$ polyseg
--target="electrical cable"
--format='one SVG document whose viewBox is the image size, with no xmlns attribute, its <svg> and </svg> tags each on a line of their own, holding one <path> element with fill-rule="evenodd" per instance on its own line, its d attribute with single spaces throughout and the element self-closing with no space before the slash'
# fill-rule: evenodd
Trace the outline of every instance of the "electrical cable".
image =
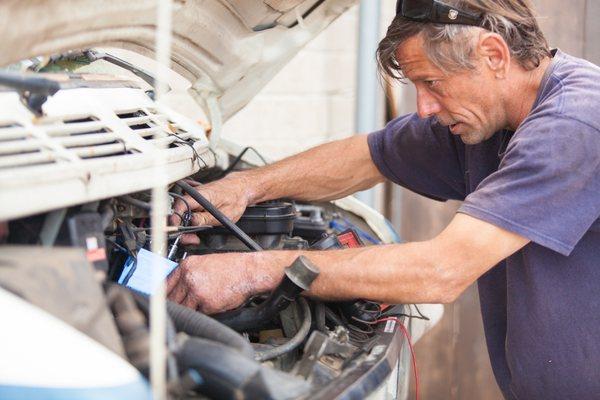
<svg viewBox="0 0 600 400">
<path fill-rule="evenodd" d="M 426 316 L 422 314 L 416 304 L 409 304 L 408 306 L 410 311 L 412 311 L 411 305 L 412 306 L 414 306 L 417 311 L 418 315 L 413 315 L 412 312 L 408 314 L 401 312 L 393 312 L 393 308 L 381 314 L 381 317 L 406 317 L 412 319 L 417 319 L 429 321 L 429 317 Z"/>
<path fill-rule="evenodd" d="M 412 342 L 409 334 L 406 328 L 400 319 L 393 317 L 387 317 L 385 318 L 381 318 L 375 322 L 378 323 L 389 321 L 394 321 L 398 323 L 400 328 L 407 340 L 411 354 L 413 368 L 415 381 L 415 400 L 419 400 L 419 384 L 418 371 L 417 367 L 416 358 Z"/>
<path fill-rule="evenodd" d="M 182 223 L 187 219 L 180 213 L 175 211 L 173 211 L 172 214 L 178 216 L 180 219 Z"/>
<path fill-rule="evenodd" d="M 184 144 L 190 147 L 191 148 L 194 155 L 194 160 L 192 161 L 196 161 L 198 165 L 199 170 L 202 170 L 202 167 L 199 162 L 200 160 L 204 164 L 204 168 L 208 168 L 208 165 L 199 155 L 193 145 L 196 141 L 192 139 L 186 140 L 174 133 L 170 132 L 168 132 L 168 134 L 174 136 L 178 139 L 178 143 Z M 188 142 L 191 141 L 192 143 Z"/>
<path fill-rule="evenodd" d="M 191 208 L 189 203 L 185 198 L 184 196 L 177 193 L 169 192 L 168 194 L 171 196 L 181 200 L 186 206 L 187 210 L 187 213 L 191 215 L 192 213 Z"/>
<path fill-rule="evenodd" d="M 309 333 L 312 321 L 311 312 L 307 300 L 301 297 L 298 300 L 302 308 L 303 316 L 303 321 L 300 327 L 294 336 L 287 342 L 285 344 L 262 351 L 255 351 L 255 360 L 261 362 L 269 360 L 278 357 L 295 349 L 301 344 Z"/>
<path fill-rule="evenodd" d="M 113 245 L 118 249 L 126 253 L 126 254 L 130 254 L 129 250 L 120 245 L 114 240 L 108 237 L 105 237 L 105 240 L 109 242 Z"/>
<path fill-rule="evenodd" d="M 176 182 L 177 187 L 178 186 L 187 193 L 218 221 L 224 226 L 231 231 L 233 235 L 237 237 L 241 241 L 250 249 L 256 251 L 260 251 L 263 249 L 255 241 L 236 225 L 203 196 L 193 187 L 187 183 L 181 180 Z"/>
<path fill-rule="evenodd" d="M 264 164 L 264 165 L 268 165 L 268 163 L 265 159 L 257 150 L 250 146 L 244 148 L 225 170 L 222 171 L 217 178 L 220 178 L 230 173 L 241 160 L 245 154 L 248 150 L 252 150 L 261 160 Z"/>
<path fill-rule="evenodd" d="M 430 318 L 421 313 L 421 312 L 416 304 L 413 304 L 416 310 L 419 315 L 419 317 L 414 317 L 417 318 L 429 321 L 430 319 Z"/>
</svg>

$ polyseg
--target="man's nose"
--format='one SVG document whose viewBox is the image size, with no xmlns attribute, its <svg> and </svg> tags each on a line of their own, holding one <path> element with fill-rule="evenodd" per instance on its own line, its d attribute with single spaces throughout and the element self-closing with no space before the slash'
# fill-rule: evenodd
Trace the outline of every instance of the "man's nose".
<svg viewBox="0 0 600 400">
<path fill-rule="evenodd" d="M 440 112 L 441 110 L 441 106 L 434 96 L 430 94 L 425 90 L 417 90 L 417 112 L 420 118 L 427 118 Z"/>
</svg>

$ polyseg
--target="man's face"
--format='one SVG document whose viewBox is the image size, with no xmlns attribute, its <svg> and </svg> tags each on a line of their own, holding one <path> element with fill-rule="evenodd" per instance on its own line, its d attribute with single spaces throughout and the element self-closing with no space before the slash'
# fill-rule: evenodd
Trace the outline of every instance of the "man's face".
<svg viewBox="0 0 600 400">
<path fill-rule="evenodd" d="M 459 135 L 462 141 L 467 144 L 477 144 L 489 138 L 497 131 L 503 129 L 506 125 L 506 120 L 503 115 L 502 106 L 501 89 L 495 76 L 486 66 L 484 62 L 474 61 L 476 69 L 446 74 L 429 61 L 425 52 L 423 42 L 420 36 L 415 36 L 404 42 L 398 49 L 396 55 L 405 76 L 415 85 L 417 92 L 417 105 L 418 115 L 422 118 L 434 116 L 455 135 Z"/>
</svg>

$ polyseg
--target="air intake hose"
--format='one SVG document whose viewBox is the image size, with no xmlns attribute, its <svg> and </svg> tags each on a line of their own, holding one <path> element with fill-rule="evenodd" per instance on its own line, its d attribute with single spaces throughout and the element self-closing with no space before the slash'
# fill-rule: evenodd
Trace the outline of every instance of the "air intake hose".
<svg viewBox="0 0 600 400">
<path fill-rule="evenodd" d="M 304 291 L 309 289 L 310 285 L 319 274 L 318 268 L 309 260 L 303 256 L 299 256 L 290 266 L 285 269 L 285 276 L 280 284 L 263 303 L 255 307 L 246 307 L 214 315 L 215 319 L 237 331 L 258 330 L 268 325 L 272 320 Z"/>
<path fill-rule="evenodd" d="M 245 358 L 238 352 L 224 345 L 210 340 L 195 338 L 189 338 L 181 346 L 177 353 L 178 365 L 181 371 L 193 370 L 197 371 L 202 379 L 196 390 L 210 398 L 239 400 L 244 399 L 265 399 L 280 400 L 293 399 L 305 396 L 311 388 L 306 381 L 261 365 L 255 361 Z"/>
</svg>

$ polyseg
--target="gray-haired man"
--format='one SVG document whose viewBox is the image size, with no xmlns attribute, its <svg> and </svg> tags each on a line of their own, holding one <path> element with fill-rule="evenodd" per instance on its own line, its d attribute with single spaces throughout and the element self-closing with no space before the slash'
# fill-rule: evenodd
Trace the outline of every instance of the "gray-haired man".
<svg viewBox="0 0 600 400">
<path fill-rule="evenodd" d="M 307 256 L 323 270 L 312 286 L 310 295 L 331 299 L 364 298 L 394 303 L 451 303 L 466 287 L 477 280 L 488 347 L 496 379 L 506 399 L 597 399 L 600 394 L 600 217 L 600 68 L 558 51 L 551 52 L 526 0 L 399 0 L 397 14 L 379 48 L 378 58 L 382 71 L 393 77 L 410 80 L 416 86 L 418 113 L 396 119 L 379 132 L 330 143 L 266 167 L 229 176 L 200 190 L 233 219 L 237 219 L 248 204 L 283 197 L 305 200 L 337 199 L 387 179 L 414 191 L 438 199 L 465 200 L 453 220 L 441 234 L 429 241 L 328 252 L 311 252 Z M 188 258 L 168 281 L 169 298 L 209 313 L 236 307 L 251 295 L 273 289 L 298 252 L 263 252 L 246 254 L 223 254 Z M 197 205 L 193 220 L 195 224 L 216 222 Z"/>
</svg>

